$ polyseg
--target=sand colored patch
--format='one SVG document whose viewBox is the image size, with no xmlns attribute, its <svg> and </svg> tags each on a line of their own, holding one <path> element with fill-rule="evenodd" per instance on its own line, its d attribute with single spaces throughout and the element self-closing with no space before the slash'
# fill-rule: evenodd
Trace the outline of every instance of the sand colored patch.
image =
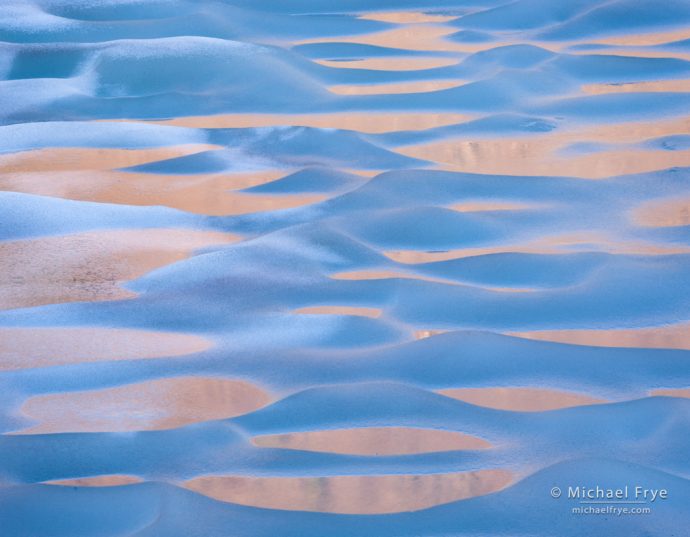
<svg viewBox="0 0 690 537">
<path fill-rule="evenodd" d="M 647 255 L 651 256 L 660 255 L 669 255 L 690 253 L 690 247 L 678 247 L 674 246 L 641 241 L 625 240 L 620 240 L 614 237 L 592 233 L 589 239 L 584 236 L 581 240 L 577 240 L 576 235 L 568 241 L 559 242 L 559 238 L 542 240 L 537 243 L 545 246 L 543 247 L 553 247 L 555 252 L 564 253 L 564 250 L 572 252 L 575 251 L 593 251 L 632 255 Z"/>
<path fill-rule="evenodd" d="M 634 255 L 666 255 L 686 253 L 690 253 L 690 247 L 681 247 L 661 245 L 642 241 L 623 241 L 604 234 L 592 232 L 575 233 L 543 237 L 530 242 L 515 244 L 504 244 L 499 246 L 464 248 L 441 251 L 399 250 L 382 252 L 385 256 L 399 263 L 408 264 L 419 264 L 492 254 L 503 253 L 530 253 L 546 255 L 553 254 L 563 254 L 577 252 L 603 252 Z"/>
<path fill-rule="evenodd" d="M 351 36 L 323 37 L 304 40 L 294 43 L 296 45 L 319 43 L 352 43 L 408 50 L 428 52 L 447 52 L 472 53 L 507 45 L 512 43 L 508 41 L 473 43 L 461 43 L 448 40 L 445 37 L 458 31 L 456 27 L 440 24 L 410 24 L 374 33 Z M 553 43 L 539 43 L 544 48 L 556 48 Z"/>
<path fill-rule="evenodd" d="M 445 25 L 425 24 L 413 24 L 373 33 L 350 36 L 322 37 L 303 40 L 293 44 L 297 45 L 319 43 L 352 43 L 409 50 L 426 51 L 446 51 L 445 45 L 454 45 L 449 42 L 442 42 L 441 38 L 457 31 L 457 29 Z"/>
<path fill-rule="evenodd" d="M 682 134 L 687 134 L 690 130 L 690 115 L 663 120 L 630 122 L 606 124 L 563 132 L 555 131 L 552 136 L 560 137 L 559 145 L 563 146 L 580 141 L 611 143 L 638 143 L 653 138 Z"/>
<path fill-rule="evenodd" d="M 399 263 L 406 264 L 420 264 L 436 262 L 499 253 L 541 253 L 545 254 L 552 253 L 556 253 L 552 250 L 546 251 L 541 251 L 524 246 L 511 246 L 507 245 L 503 246 L 480 248 L 466 248 L 443 251 L 398 250 L 381 252 L 388 258 Z"/>
<path fill-rule="evenodd" d="M 69 479 L 55 480 L 43 482 L 47 485 L 65 486 L 78 487 L 105 487 L 129 485 L 144 482 L 141 478 L 131 475 L 124 475 L 115 474 L 111 475 L 107 475 Z"/>
<path fill-rule="evenodd" d="M 187 258 L 196 250 L 214 245 L 230 244 L 239 240 L 237 236 L 225 233 L 174 229 L 139 229 L 135 230 L 89 232 L 63 236 L 0 242 L 0 272 L 5 276 L 0 284 L 0 309 L 31 307 L 45 304 L 84 301 L 114 300 L 134 297 L 136 294 L 119 286 L 124 282 L 137 278 L 155 269 Z"/>
<path fill-rule="evenodd" d="M 196 478 L 185 483 L 184 487 L 221 501 L 267 508 L 354 514 L 379 514 L 420 510 L 436 505 L 487 494 L 507 487 L 512 481 L 511 473 L 501 470 L 482 470 L 472 472 L 445 474 L 364 476 L 310 477 L 270 477 L 262 478 L 238 476 L 210 476 Z"/>
<path fill-rule="evenodd" d="M 189 334 L 126 329 L 92 328 L 0 328 L 0 370 L 12 370 L 54 366 L 79 363 L 181 356 L 205 351 L 212 346 L 212 342 L 204 338 Z"/>
<path fill-rule="evenodd" d="M 614 176 L 648 172 L 675 167 L 690 166 L 690 150 L 668 151 L 663 150 L 615 149 L 575 155 L 560 155 L 556 152 L 564 147 L 564 137 L 547 135 L 512 139 L 478 140 L 447 140 L 400 148 L 396 152 L 407 156 L 437 163 L 442 169 L 468 173 L 527 176 L 535 175 L 577 177 L 585 179 L 600 179 Z"/>
<path fill-rule="evenodd" d="M 190 144 L 170 147 L 139 149 L 70 148 L 48 148 L 0 155 L 0 173 L 47 172 L 87 170 L 105 170 L 129 167 L 221 148 L 221 146 L 202 144 Z"/>
<path fill-rule="evenodd" d="M 526 288 L 496 287 L 459 282 L 450 279 L 438 278 L 407 272 L 388 270 L 364 270 L 360 271 L 355 271 L 332 274 L 331 279 L 356 281 L 363 280 L 394 279 L 411 279 L 451 285 L 458 285 L 469 286 L 497 292 L 532 292 L 536 289 Z"/>
<path fill-rule="evenodd" d="M 664 80 L 660 81 L 654 81 L 622 83 L 618 84 L 587 84 L 582 86 L 582 91 L 589 94 L 627 93 L 644 92 L 690 92 L 690 80 Z"/>
<path fill-rule="evenodd" d="M 685 226 L 690 225 L 690 197 L 683 199 L 672 199 L 658 200 L 645 203 L 634 211 L 634 219 L 639 225 L 651 227 L 664 227 Z"/>
<path fill-rule="evenodd" d="M 574 251 L 586 252 L 595 251 L 606 251 L 613 253 L 636 255 L 666 255 L 690 253 L 690 248 L 665 248 L 652 245 L 617 245 L 611 249 L 600 248 L 595 245 L 591 248 L 585 247 L 565 250 L 556 248 L 550 249 L 543 249 L 517 246 L 513 247 L 507 246 L 491 248 L 474 248 L 450 250 L 443 252 L 431 252 L 408 250 L 383 252 L 386 256 L 395 261 L 406 264 L 420 264 L 500 253 L 520 253 L 557 254 L 570 253 Z M 520 291 L 531 291 L 530 289 Z"/>
<path fill-rule="evenodd" d="M 285 170 L 272 170 L 257 172 L 222 174 L 174 175 L 118 172 L 120 171 L 97 171 L 41 172 L 0 174 L 0 190 L 5 190 L 84 201 L 146 206 L 161 205 L 199 214 L 214 215 L 240 214 L 259 211 L 293 207 L 302 204 L 314 202 L 316 197 L 293 195 L 275 196 L 263 196 L 230 191 L 234 189 L 242 189 L 272 181 L 287 174 Z"/>
<path fill-rule="evenodd" d="M 626 173 L 633 173 L 667 168 L 684 163 L 688 159 L 687 151 L 650 151 L 637 149 L 608 147 L 603 151 L 587 154 L 562 154 L 563 150 L 575 143 L 634 144 L 660 137 L 687 134 L 690 130 L 690 116 L 685 116 L 666 120 L 629 122 L 608 124 L 554 131 L 515 138 L 481 139 L 452 139 L 398 148 L 399 153 L 436 162 L 443 167 L 456 170 L 514 175 L 538 175 L 573 176 L 585 178 L 598 178 Z"/>
<path fill-rule="evenodd" d="M 203 204 L 197 207 L 199 212 L 204 211 L 204 214 L 229 215 L 235 215 L 274 211 L 311 205 L 326 200 L 330 196 L 323 194 L 263 194 L 232 192 L 225 191 L 218 197 L 216 205 L 210 210 Z"/>
<path fill-rule="evenodd" d="M 354 455 L 375 456 L 401 455 L 458 450 L 473 450 L 490 448 L 491 444 L 479 438 L 452 431 L 398 427 L 374 427 L 305 432 L 260 436 L 254 437 L 252 442 L 259 447 L 267 447 Z"/>
<path fill-rule="evenodd" d="M 372 178 L 382 173 L 380 170 L 367 170 L 351 168 L 342 168 L 341 170 L 346 173 L 348 173 L 361 176 L 362 177 Z"/>
<path fill-rule="evenodd" d="M 451 15 L 438 15 L 420 12 L 401 11 L 403 12 L 381 12 L 367 13 L 360 16 L 359 19 L 402 24 L 437 23 L 441 23 L 456 19 L 459 17 Z"/>
<path fill-rule="evenodd" d="M 360 69 L 391 71 L 417 71 L 449 66 L 457 64 L 460 60 L 456 58 L 420 57 L 412 56 L 410 57 L 371 58 L 352 60 L 314 60 L 315 63 L 329 67 L 337 68 Z"/>
<path fill-rule="evenodd" d="M 467 201 L 454 204 L 447 208 L 460 212 L 481 212 L 504 211 L 523 210 L 532 208 L 535 206 L 527 204 L 512 202 L 488 201 Z"/>
<path fill-rule="evenodd" d="M 436 336 L 448 332 L 448 330 L 436 330 L 426 329 L 424 330 L 418 330 L 414 332 L 414 338 L 418 340 Z"/>
<path fill-rule="evenodd" d="M 685 61 L 690 60 L 690 53 L 660 49 L 659 50 L 653 49 L 638 48 L 634 47 L 620 48 L 614 47 L 596 51 L 576 51 L 572 54 L 591 56 L 603 55 L 608 56 L 617 56 L 637 58 L 652 58 L 679 59 Z"/>
<path fill-rule="evenodd" d="M 497 32 L 495 41 L 466 43 L 444 39 L 449 35 L 457 32 L 459 28 L 449 25 L 444 25 L 442 20 L 420 20 L 398 21 L 390 20 L 383 21 L 405 25 L 388 30 L 362 35 L 314 38 L 297 42 L 296 44 L 335 42 L 355 43 L 419 51 L 457 52 L 470 54 L 500 47 L 518 44 L 530 45 L 554 52 L 565 52 L 569 54 L 588 55 L 610 54 L 643 57 L 674 57 L 686 59 L 690 55 L 676 51 L 651 50 L 643 48 L 689 39 L 690 33 L 687 28 L 663 32 L 613 36 L 604 38 L 592 38 L 588 40 L 576 40 L 557 42 L 525 39 L 509 32 Z M 570 50 L 571 46 L 580 44 L 591 44 L 606 45 L 617 48 L 609 50 Z M 399 18 L 410 18 L 400 14 Z M 383 14 L 369 14 L 377 17 Z M 384 20 L 377 18 L 370 18 L 372 20 Z M 369 18 L 367 15 L 359 18 Z"/>
<path fill-rule="evenodd" d="M 503 410 L 526 412 L 535 412 L 553 410 L 563 408 L 603 403 L 608 401 L 582 394 L 547 389 L 506 387 L 498 388 L 459 388 L 439 390 L 440 394 L 469 403 L 480 406 Z"/>
<path fill-rule="evenodd" d="M 21 414 L 40 423 L 13 434 L 39 434 L 73 432 L 113 432 L 170 429 L 198 422 L 223 419 L 249 413 L 269 403 L 271 399 L 266 392 L 247 382 L 235 380 L 191 376 L 162 379 L 98 390 L 41 395 L 30 398 L 21 406 Z"/>
<path fill-rule="evenodd" d="M 681 389 L 659 389 L 653 390 L 649 393 L 653 396 L 662 396 L 684 398 L 690 398 L 690 388 L 683 388 Z"/>
<path fill-rule="evenodd" d="M 446 39 L 452 34 L 458 32 L 459 28 L 450 25 L 440 24 L 439 21 L 420 22 L 415 21 L 387 30 L 366 34 L 361 34 L 350 36 L 324 37 L 313 38 L 299 41 L 292 44 L 297 45 L 319 43 L 351 43 L 425 52 L 446 52 L 466 54 L 471 54 L 506 46 L 518 44 L 529 44 L 556 53 L 567 44 L 548 41 L 514 40 L 511 33 L 498 33 L 495 41 L 469 42 L 463 42 Z M 568 47 L 574 43 L 567 43 Z"/>
<path fill-rule="evenodd" d="M 612 347 L 655 348 L 681 349 L 690 350 L 690 323 L 684 323 L 651 328 L 629 329 L 594 330 L 560 330 L 517 332 L 511 333 L 511 335 L 531 339 L 591 346 Z"/>
<path fill-rule="evenodd" d="M 652 46 L 665 44 L 683 40 L 690 39 L 690 29 L 686 28 L 657 32 L 653 32 L 634 34 L 619 35 L 602 38 L 592 38 L 590 43 L 602 44 L 620 46 Z"/>
<path fill-rule="evenodd" d="M 392 270 L 360 270 L 358 271 L 351 271 L 332 274 L 330 277 L 337 280 L 372 280 L 383 279 L 406 278 L 410 278 L 417 279 L 416 275 L 404 272 Z"/>
<path fill-rule="evenodd" d="M 182 117 L 168 120 L 154 121 L 159 124 L 182 126 L 194 128 L 244 128 L 274 126 L 304 126 L 308 127 L 341 129 L 369 133 L 380 133 L 407 130 L 420 130 L 466 122 L 471 117 L 463 114 L 397 112 L 372 112 L 350 113 L 342 113 L 290 115 L 286 114 L 229 114 L 209 116 L 198 116 Z"/>
<path fill-rule="evenodd" d="M 336 315 L 347 315 L 362 316 L 374 318 L 380 317 L 382 313 L 382 310 L 377 308 L 359 307 L 347 306 L 313 306 L 311 307 L 305 307 L 294 310 L 294 313 L 299 314 Z"/>
<path fill-rule="evenodd" d="M 353 271 L 337 273 L 330 276 L 332 279 L 356 281 L 363 280 L 394 279 L 412 279 L 449 284 L 457 284 L 457 282 L 441 278 L 437 278 L 429 277 L 412 273 L 393 270 L 361 270 L 359 271 Z"/>
<path fill-rule="evenodd" d="M 334 85 L 327 88 L 331 93 L 342 95 L 388 95 L 395 94 L 428 93 L 458 87 L 464 85 L 467 81 L 451 80 L 441 80 L 435 81 L 418 81 L 383 84 Z"/>
</svg>

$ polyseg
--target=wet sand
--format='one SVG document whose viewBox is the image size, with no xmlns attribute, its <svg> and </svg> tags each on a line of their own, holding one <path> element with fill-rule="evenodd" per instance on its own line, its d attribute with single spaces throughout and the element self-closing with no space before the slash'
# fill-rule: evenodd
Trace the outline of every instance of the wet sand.
<svg viewBox="0 0 690 537">
<path fill-rule="evenodd" d="M 649 172 L 673 167 L 690 166 L 690 150 L 667 151 L 663 150 L 617 149 L 605 150 L 583 155 L 559 156 L 558 150 L 563 148 L 561 139 L 546 135 L 517 139 L 477 140 L 468 141 L 462 140 L 444 141 L 421 145 L 399 148 L 398 152 L 406 156 L 439 163 L 441 169 L 472 173 L 526 176 L 554 176 L 577 177 L 588 179 L 601 179 L 613 176 Z"/>
<path fill-rule="evenodd" d="M 435 329 L 431 330 L 427 329 L 428 330 L 415 330 L 414 335 L 415 339 L 419 340 L 420 339 L 424 339 L 448 332 L 445 330 L 441 330 Z"/>
<path fill-rule="evenodd" d="M 205 351 L 213 345 L 211 341 L 199 335 L 114 328 L 76 327 L 54 328 L 0 328 L 0 371 L 56 366 L 69 364 L 184 356 Z"/>
<path fill-rule="evenodd" d="M 564 131 L 558 130 L 551 132 L 515 138 L 508 137 L 442 140 L 423 144 L 398 147 L 397 152 L 407 156 L 436 162 L 441 169 L 484 174 L 499 174 L 523 176 L 536 175 L 577 177 L 587 179 L 600 179 L 618 175 L 631 174 L 665 169 L 675 166 L 686 166 L 690 164 L 690 150 L 671 151 L 627 146 L 624 144 L 638 144 L 654 138 L 686 134 L 690 128 L 690 118 L 684 116 L 651 122 L 643 121 L 594 125 Z M 581 153 L 567 151 L 569 147 L 577 143 L 602 144 L 602 148 L 592 153 Z"/>
<path fill-rule="evenodd" d="M 582 90 L 586 93 L 591 94 L 624 93 L 651 92 L 690 92 L 690 80 L 667 80 L 665 81 L 655 81 L 635 82 L 612 84 L 590 84 L 582 86 Z"/>
<path fill-rule="evenodd" d="M 328 315 L 350 315 L 377 318 L 382 314 L 382 310 L 378 308 L 357 307 L 349 306 L 312 306 L 300 308 L 294 311 L 295 314 Z"/>
<path fill-rule="evenodd" d="M 453 285 L 457 286 L 462 285 L 475 287 L 496 292 L 533 292 L 537 289 L 528 288 L 500 287 L 472 284 L 455 281 L 451 279 L 437 278 L 409 272 L 386 270 L 363 270 L 357 271 L 332 274 L 331 278 L 338 280 L 360 281 L 390 279 L 411 279 L 423 281 L 440 283 L 446 285 Z"/>
<path fill-rule="evenodd" d="M 605 400 L 582 394 L 560 391 L 551 389 L 508 387 L 495 388 L 457 388 L 438 390 L 440 394 L 469 403 L 480 406 L 503 410 L 522 412 L 538 412 L 587 405 L 605 403 Z"/>
<path fill-rule="evenodd" d="M 637 46 L 639 47 L 660 45 L 690 39 L 690 29 L 686 28 L 668 30 L 654 32 L 630 33 L 603 38 L 599 37 L 592 39 L 592 42 L 599 44 L 615 45 L 620 46 Z"/>
<path fill-rule="evenodd" d="M 690 398 L 690 388 L 686 388 L 684 389 L 659 389 L 651 391 L 651 395 L 656 396 L 676 397 L 685 398 Z"/>
<path fill-rule="evenodd" d="M 165 206 L 199 214 L 212 215 L 229 215 L 274 210 L 299 206 L 320 201 L 324 196 L 312 195 L 300 195 L 264 196 L 233 191 L 263 184 L 280 178 L 289 172 L 282 170 L 274 170 L 220 174 L 194 174 L 176 175 L 135 173 L 106 170 L 92 171 L 80 170 L 57 172 L 31 172 L 0 174 L 0 189 L 75 200 L 139 206 Z"/>
<path fill-rule="evenodd" d="M 406 24 L 400 27 L 364 35 L 318 38 L 296 41 L 295 45 L 318 43 L 351 43 L 425 52 L 452 52 L 471 53 L 486 50 L 510 43 L 492 42 L 484 43 L 457 43 L 443 38 L 456 32 L 457 28 L 448 25 L 438 24 L 428 24 Z"/>
<path fill-rule="evenodd" d="M 175 158 L 220 148 L 220 146 L 205 144 L 191 144 L 179 146 L 141 149 L 78 148 L 47 148 L 0 155 L 0 179 L 4 174 L 32 172 L 50 172 L 88 170 L 109 170 L 130 167 L 167 159 Z"/>
<path fill-rule="evenodd" d="M 621 240 L 598 233 L 579 233 L 545 237 L 531 242 L 486 247 L 461 248 L 443 251 L 396 250 L 383 252 L 385 256 L 397 262 L 411 265 L 501 253 L 530 253 L 547 255 L 569 253 L 580 251 L 594 251 L 634 255 L 647 255 L 651 256 L 662 255 L 685 254 L 690 253 L 690 247 L 658 244 L 653 242 Z"/>
<path fill-rule="evenodd" d="M 459 62 L 456 58 L 435 58 L 431 57 L 427 58 L 412 56 L 413 57 L 377 58 L 373 58 L 349 61 L 343 60 L 313 60 L 318 64 L 334 68 L 359 69 L 363 69 L 387 71 L 417 71 L 455 65 Z"/>
<path fill-rule="evenodd" d="M 360 19 L 403 24 L 438 23 L 448 22 L 458 17 L 451 15 L 442 15 L 430 13 L 403 11 L 398 12 L 392 11 L 385 11 L 383 12 L 367 13 L 360 15 Z"/>
<path fill-rule="evenodd" d="M 328 89 L 332 93 L 340 95 L 390 95 L 394 94 L 427 93 L 457 87 L 465 84 L 465 81 L 455 80 L 443 80 L 433 81 L 419 81 L 383 84 L 374 84 L 340 85 L 329 86 Z"/>
<path fill-rule="evenodd" d="M 265 447 L 367 456 L 385 456 L 461 450 L 489 449 L 491 445 L 485 440 L 456 432 L 428 429 L 418 429 L 399 427 L 369 427 L 358 429 L 347 429 L 280 434 L 254 437 L 252 441 L 256 446 Z"/>
<path fill-rule="evenodd" d="M 5 276 L 5 281 L 0 284 L 0 309 L 32 307 L 47 304 L 84 301 L 119 300 L 136 297 L 135 293 L 120 287 L 122 283 L 135 279 L 155 269 L 187 258 L 196 250 L 212 246 L 226 245 L 238 241 L 239 237 L 226 233 L 171 229 L 140 229 L 142 230 L 102 231 L 53 237 L 0 242 L 0 270 Z"/>
<path fill-rule="evenodd" d="M 183 117 L 167 120 L 150 121 L 150 123 L 195 128 L 251 128 L 273 126 L 302 126 L 319 128 L 352 130 L 365 133 L 380 133 L 410 130 L 420 130 L 462 123 L 470 120 L 471 116 L 466 114 L 423 112 L 341 112 L 337 113 L 321 113 L 294 115 L 284 114 L 226 114 L 211 116 L 197 116 Z"/>
<path fill-rule="evenodd" d="M 581 345 L 586 345 L 608 347 L 664 348 L 690 350 L 690 323 L 680 323 L 680 324 L 656 327 L 633 329 L 589 330 L 560 330 L 525 332 L 517 332 L 511 335 L 545 341 L 551 341 Z"/>
<path fill-rule="evenodd" d="M 120 486 L 141 483 L 142 479 L 136 476 L 126 475 L 104 475 L 102 476 L 98 476 L 68 479 L 46 481 L 44 484 L 50 485 L 74 487 L 103 487 Z"/>
<path fill-rule="evenodd" d="M 634 212 L 633 216 L 635 221 L 640 225 L 650 227 L 668 227 L 685 226 L 690 225 L 690 198 L 686 199 L 670 199 L 648 202 L 637 208 Z"/>
<path fill-rule="evenodd" d="M 391 270 L 362 270 L 357 271 L 338 273 L 331 275 L 331 278 L 338 280 L 360 281 L 386 279 L 396 279 L 394 278 L 411 279 L 442 283 L 452 285 L 457 285 L 457 283 L 451 280 L 440 278 L 435 278 L 407 272 Z"/>
<path fill-rule="evenodd" d="M 270 477 L 216 476 L 200 477 L 184 483 L 187 488 L 221 501 L 266 508 L 351 514 L 378 514 L 414 511 L 458 500 L 484 495 L 504 488 L 512 482 L 512 474 L 501 470 L 481 470 L 483 471 L 450 474 L 414 475 L 311 477 Z"/>
<path fill-rule="evenodd" d="M 32 397 L 23 404 L 20 410 L 22 415 L 39 423 L 14 434 L 48 434 L 72 432 L 114 432 L 169 429 L 204 421 L 230 418 L 251 412 L 269 403 L 271 399 L 267 393 L 247 382 L 234 380 L 204 377 L 179 377 L 162 379 L 98 390 L 49 394 Z"/>
</svg>

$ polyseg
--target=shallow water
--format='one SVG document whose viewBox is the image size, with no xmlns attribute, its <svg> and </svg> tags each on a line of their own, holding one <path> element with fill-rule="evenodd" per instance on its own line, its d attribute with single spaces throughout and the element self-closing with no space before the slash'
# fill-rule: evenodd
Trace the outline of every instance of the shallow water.
<svg viewBox="0 0 690 537">
<path fill-rule="evenodd" d="M 641 0 L 395 0 L 124 0 L 8 0 L 0 8 L 0 536 L 130 536 L 537 536 L 657 536 L 682 535 L 690 525 L 690 80 L 690 3 Z M 630 488 L 622 500 L 570 498 L 568 488 Z M 636 497 L 636 487 L 667 490 L 667 498 Z M 576 509 L 613 508 L 605 514 L 580 514 Z"/>
</svg>

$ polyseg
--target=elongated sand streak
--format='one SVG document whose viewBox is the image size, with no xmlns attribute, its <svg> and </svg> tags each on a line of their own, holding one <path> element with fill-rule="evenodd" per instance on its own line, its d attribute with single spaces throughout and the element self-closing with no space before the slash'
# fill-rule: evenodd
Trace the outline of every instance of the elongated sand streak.
<svg viewBox="0 0 690 537">
<path fill-rule="evenodd" d="M 453 15 L 442 15 L 430 13 L 407 11 L 393 12 L 382 11 L 382 12 L 367 13 L 360 15 L 359 19 L 404 24 L 435 23 L 447 22 L 458 18 Z"/>
<path fill-rule="evenodd" d="M 395 94 L 428 93 L 458 87 L 463 85 L 467 82 L 460 80 L 429 80 L 418 81 L 381 84 L 362 84 L 340 85 L 329 86 L 328 90 L 333 93 L 340 95 L 388 95 Z"/>
<path fill-rule="evenodd" d="M 455 388 L 440 390 L 439 393 L 446 396 L 480 406 L 504 410 L 527 412 L 537 412 L 607 402 L 603 399 L 581 394 L 550 389 L 517 387 L 488 387 L 486 388 Z"/>
<path fill-rule="evenodd" d="M 644 203 L 633 212 L 634 221 L 643 226 L 654 227 L 668 227 L 685 226 L 690 225 L 690 198 L 685 198 L 677 199 L 666 199 L 656 200 Z"/>
<path fill-rule="evenodd" d="M 404 57 L 382 58 L 369 58 L 353 60 L 349 61 L 345 60 L 315 60 L 315 63 L 329 67 L 338 68 L 379 70 L 386 71 L 418 71 L 454 65 L 460 61 L 456 58 L 447 58 L 421 57 L 413 56 L 405 58 Z"/>
<path fill-rule="evenodd" d="M 183 356 L 204 351 L 212 347 L 212 342 L 197 335 L 127 329 L 93 328 L 81 328 L 0 328 L 0 370 L 12 370 L 95 362 Z"/>
<path fill-rule="evenodd" d="M 300 308 L 294 311 L 295 314 L 329 315 L 350 315 L 376 318 L 382 314 L 382 310 L 378 308 L 361 307 L 351 306 L 327 306 L 324 305 L 320 306 L 313 306 Z"/>
<path fill-rule="evenodd" d="M 215 476 L 199 477 L 185 483 L 187 488 L 222 501 L 267 508 L 355 514 L 377 514 L 421 510 L 432 506 L 491 493 L 506 487 L 512 482 L 511 474 L 503 470 L 482 470 L 474 472 L 419 475 L 382 475 L 319 477 L 271 477 Z"/>
<path fill-rule="evenodd" d="M 253 442 L 256 446 L 288 449 L 370 456 L 379 456 L 400 455 L 458 450 L 490 449 L 491 444 L 482 439 L 453 431 L 396 427 L 371 427 L 367 428 L 344 429 L 321 431 L 313 431 L 253 437 Z"/>
<path fill-rule="evenodd" d="M 122 287 L 123 283 L 141 276 L 155 269 L 187 258 L 196 250 L 210 246 L 230 244 L 240 239 L 235 235 L 215 232 L 173 229 L 139 229 L 118 231 L 97 231 L 71 235 L 0 242 L 0 270 L 6 276 L 0 284 L 0 309 L 30 307 L 45 304 L 84 301 L 116 300 L 135 297 L 136 294 Z"/>
<path fill-rule="evenodd" d="M 194 376 L 162 379 L 98 390 L 41 395 L 28 399 L 21 408 L 22 414 L 40 423 L 14 434 L 40 434 L 70 432 L 108 432 L 171 429 L 196 422 L 229 418 L 256 410 L 270 402 L 270 398 L 266 392 L 247 382 L 235 380 Z"/>
<path fill-rule="evenodd" d="M 180 146 L 140 149 L 82 148 L 47 148 L 0 155 L 0 174 L 28 172 L 48 172 L 86 170 L 109 170 L 140 165 L 162 160 L 185 156 L 211 150 L 220 149 L 220 146 L 205 144 L 190 144 Z"/>
<path fill-rule="evenodd" d="M 302 114 L 224 114 L 209 116 L 199 116 L 181 117 L 173 119 L 150 121 L 157 124 L 201 128 L 245 128 L 275 126 L 300 126 L 351 130 L 367 133 L 379 133 L 409 130 L 420 130 L 466 122 L 472 117 L 466 114 L 427 112 L 349 112 Z"/>
<path fill-rule="evenodd" d="M 0 174 L 0 189 L 75 200 L 141 206 L 161 205 L 199 214 L 214 215 L 240 214 L 265 210 L 273 210 L 297 206 L 320 200 L 318 196 L 286 195 L 250 195 L 232 191 L 262 184 L 286 176 L 287 170 L 271 170 L 259 172 L 208 174 L 187 174 L 175 175 L 125 172 L 104 170 L 93 171 L 80 170 L 55 172 L 28 172 Z"/>
<path fill-rule="evenodd" d="M 74 487 L 101 487 L 120 486 L 141 483 L 142 479 L 136 476 L 130 475 L 104 475 L 100 476 L 96 476 L 46 481 L 44 484 L 51 485 Z"/>
<path fill-rule="evenodd" d="M 592 346 L 613 347 L 665 348 L 690 350 L 690 323 L 680 323 L 678 324 L 656 327 L 633 329 L 613 329 L 607 330 L 603 329 L 583 330 L 558 330 L 519 332 L 511 333 L 514 335 L 531 339 Z"/>
</svg>

